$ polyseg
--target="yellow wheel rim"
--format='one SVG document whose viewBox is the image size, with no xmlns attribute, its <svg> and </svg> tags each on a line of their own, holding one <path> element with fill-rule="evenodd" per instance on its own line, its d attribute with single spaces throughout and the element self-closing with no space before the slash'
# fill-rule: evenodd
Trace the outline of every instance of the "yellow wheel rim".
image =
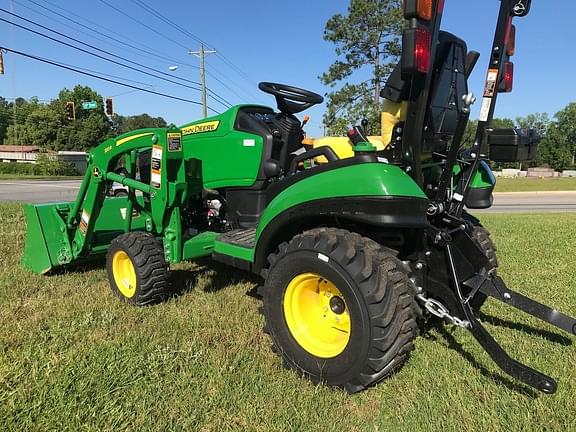
<svg viewBox="0 0 576 432">
<path fill-rule="evenodd" d="M 303 273 L 293 278 L 286 289 L 284 296 L 283 309 L 286 322 L 291 334 L 299 345 L 310 354 L 322 358 L 334 358 L 344 351 L 349 341 L 351 328 L 349 312 L 343 296 L 333 283 L 317 274 L 309 273 Z"/>
<path fill-rule="evenodd" d="M 123 251 L 118 251 L 113 255 L 112 267 L 114 279 L 117 286 L 121 294 L 127 298 L 132 298 L 136 292 L 136 273 L 132 262 L 129 256 Z"/>
</svg>

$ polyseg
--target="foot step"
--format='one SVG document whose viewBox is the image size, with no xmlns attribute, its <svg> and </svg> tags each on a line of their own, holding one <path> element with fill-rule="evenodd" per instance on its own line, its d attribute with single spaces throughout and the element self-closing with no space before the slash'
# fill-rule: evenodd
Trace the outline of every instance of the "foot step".
<svg viewBox="0 0 576 432">
<path fill-rule="evenodd" d="M 217 241 L 224 243 L 230 244 L 247 248 L 253 248 L 255 243 L 256 233 L 255 227 L 250 229 L 239 229 L 228 232 L 221 235 L 217 238 Z"/>
</svg>

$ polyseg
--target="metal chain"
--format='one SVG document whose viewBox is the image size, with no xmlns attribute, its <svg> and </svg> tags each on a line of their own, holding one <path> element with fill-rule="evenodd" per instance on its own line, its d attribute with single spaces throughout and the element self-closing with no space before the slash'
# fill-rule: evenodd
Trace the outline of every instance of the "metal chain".
<svg viewBox="0 0 576 432">
<path fill-rule="evenodd" d="M 423 305 L 426 310 L 431 314 L 442 319 L 446 319 L 454 325 L 464 328 L 470 328 L 470 322 L 466 320 L 462 320 L 457 317 L 451 315 L 447 307 L 437 300 L 428 298 L 422 294 L 418 294 L 416 297 Z"/>
</svg>

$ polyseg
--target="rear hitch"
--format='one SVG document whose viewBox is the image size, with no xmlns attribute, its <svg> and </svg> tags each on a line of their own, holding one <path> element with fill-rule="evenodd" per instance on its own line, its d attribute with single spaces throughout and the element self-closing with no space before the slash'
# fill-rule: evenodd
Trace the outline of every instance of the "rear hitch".
<svg viewBox="0 0 576 432">
<path fill-rule="evenodd" d="M 477 275 L 462 284 L 474 289 L 471 296 L 464 297 L 454 258 L 454 252 L 449 242 L 445 248 L 455 292 L 460 303 L 464 318 L 468 323 L 467 327 L 478 342 L 503 371 L 522 382 L 538 390 L 548 394 L 554 394 L 557 389 L 557 384 L 554 379 L 511 358 L 482 325 L 477 319 L 469 301 L 476 291 L 497 299 L 505 303 L 557 327 L 573 335 L 576 335 L 576 320 L 568 316 L 539 303 L 507 288 L 503 280 L 499 277 Z"/>
</svg>

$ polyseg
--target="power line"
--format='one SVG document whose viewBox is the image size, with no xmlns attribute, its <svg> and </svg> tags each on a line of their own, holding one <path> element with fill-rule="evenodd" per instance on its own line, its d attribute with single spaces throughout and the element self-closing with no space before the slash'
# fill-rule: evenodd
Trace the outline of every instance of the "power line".
<svg viewBox="0 0 576 432">
<path fill-rule="evenodd" d="M 168 18 L 152 7 L 141 0 L 130 0 L 135 4 L 173 28 L 179 31 L 186 36 L 191 38 L 201 43 L 202 44 L 214 48 L 211 44 L 207 43 L 197 36 Z M 221 53 L 217 53 L 217 56 L 246 80 L 246 81 L 252 85 L 256 85 L 244 72 Z M 218 79 L 208 72 L 210 76 L 230 90 L 243 100 L 243 97 L 239 95 L 222 81 Z M 228 79 L 223 73 L 224 79 Z M 123 15 L 126 15 L 123 11 Z"/>
<path fill-rule="evenodd" d="M 77 21 L 40 4 L 39 4 L 32 0 L 28 0 L 28 1 L 45 10 L 74 24 L 81 29 L 75 28 L 73 31 L 107 44 L 110 44 L 118 48 L 126 50 L 126 47 L 130 48 L 130 52 L 158 62 L 158 59 L 162 59 L 170 63 L 197 69 L 199 68 L 194 65 L 180 62 L 176 60 L 163 56 L 162 54 L 140 48 L 136 46 L 113 37 L 103 32 L 98 31 Z M 60 24 L 66 27 L 70 28 L 70 24 L 51 17 L 46 14 L 21 3 L 15 0 L 11 0 L 15 3 L 26 9 L 49 20 Z M 86 29 L 97 35 L 101 36 L 115 42 L 116 42 L 116 45 L 106 40 L 88 33 L 82 29 L 85 29 Z M 103 28 L 103 30 L 110 31 L 107 29 Z M 87 20 L 87 22 L 92 23 L 91 21 Z"/>
<path fill-rule="evenodd" d="M 0 11 L 16 17 L 23 21 L 30 23 L 50 32 L 71 40 L 75 42 L 111 56 L 155 72 L 166 76 L 171 77 L 171 75 L 167 73 L 128 59 L 79 40 L 38 23 L 13 13 L 0 7 Z M 0 18 L 0 20 L 54 41 L 84 52 L 91 55 L 96 56 L 107 61 L 110 61 L 122 66 L 128 67 L 141 73 L 147 73 L 114 61 L 91 52 L 51 37 L 47 35 L 13 22 Z M 200 85 L 200 83 L 183 78 L 177 77 L 179 79 L 196 85 Z M 166 78 L 155 76 L 157 78 L 167 80 Z M 200 89 L 198 88 L 189 87 L 198 91 Z"/>
<path fill-rule="evenodd" d="M 133 21 L 138 23 L 143 26 L 149 28 L 149 26 L 137 19 L 119 9 L 105 0 L 98 0 L 102 3 L 103 3 L 109 7 Z M 175 40 L 170 38 L 162 33 L 156 33 L 156 34 L 173 43 L 185 49 L 188 49 L 188 47 L 182 44 Z"/>
<path fill-rule="evenodd" d="M 133 3 L 149 12 L 151 14 L 164 22 L 169 25 L 169 26 L 178 30 L 186 36 L 191 38 L 203 45 L 208 45 L 207 43 L 198 37 L 176 23 L 172 21 L 153 8 L 142 1 L 138 0 L 131 0 Z"/>
<path fill-rule="evenodd" d="M 41 28 L 65 38 L 67 38 L 75 42 L 111 56 L 166 76 L 173 77 L 170 74 L 128 59 L 97 47 L 45 26 L 34 21 L 0 8 L 0 10 Z M 73 48 L 77 49 L 97 57 L 131 69 L 154 77 L 160 79 L 195 90 L 200 90 L 202 89 L 182 84 L 175 81 L 142 71 L 137 69 L 90 52 L 56 39 L 50 37 L 41 33 L 15 23 L 4 20 L 1 17 L 0 19 L 11 24 L 32 32 L 39 35 Z M 208 91 L 213 95 L 212 99 L 226 107 L 232 106 L 231 103 L 209 88 Z M 197 85 L 201 83 L 177 76 L 174 78 Z"/>
<path fill-rule="evenodd" d="M 97 23 L 89 19 L 74 13 L 55 4 L 47 0 L 40 0 L 64 12 L 57 12 L 47 7 L 37 3 L 33 0 L 26 0 L 44 9 L 49 11 L 53 14 L 72 22 L 83 28 L 87 28 L 94 33 L 99 34 L 107 38 L 115 41 L 121 44 L 152 55 L 178 65 L 198 69 L 199 67 L 191 64 L 182 62 L 165 56 L 160 51 L 154 50 L 149 47 L 144 45 L 139 42 L 102 25 L 101 23 Z M 102 32 L 95 31 L 92 27 L 85 25 L 67 16 L 66 13 L 92 25 L 95 28 L 102 28 Z M 135 44 L 146 49 L 143 49 L 118 39 L 109 36 L 108 33 L 114 34 Z"/>
<path fill-rule="evenodd" d="M 150 76 L 178 85 L 198 91 L 202 90 L 197 87 L 193 87 L 161 76 L 135 68 L 131 66 L 108 58 L 52 37 L 40 32 L 34 30 L 28 27 L 0 18 L 0 20 L 12 25 L 33 33 L 56 42 L 112 63 L 135 71 Z M 172 76 L 168 74 L 137 62 L 132 61 L 123 57 L 81 41 L 65 34 L 52 29 L 8 11 L 0 7 L 1 11 L 25 21 L 63 37 L 67 38 L 73 41 L 109 55 L 159 73 L 163 75 Z M 212 92 L 214 95 L 213 100 L 228 108 L 231 104 L 216 93 Z M 179 77 L 175 78 L 196 84 L 201 84 L 194 81 Z"/>
<path fill-rule="evenodd" d="M 130 0 L 135 4 L 172 27 L 177 29 L 193 39 L 205 44 L 201 39 L 167 18 L 151 7 L 141 1 Z M 126 16 L 137 23 L 149 29 L 149 26 L 141 21 L 136 19 L 104 0 L 99 0 L 103 3 L 107 5 L 124 16 Z M 217 98 L 223 100 L 231 106 L 234 105 L 222 97 L 209 88 L 206 88 L 208 92 Z M 188 48 L 171 38 L 166 38 L 181 47 Z M 219 82 L 229 89 L 230 89 L 225 83 L 218 79 L 215 80 Z"/>
<path fill-rule="evenodd" d="M 196 101 L 162 93 L 128 84 L 83 71 L 77 68 L 66 66 L 50 59 L 43 58 L 5 47 L 0 47 L 5 50 L 12 53 L 32 59 L 58 67 L 97 79 L 137 90 L 148 93 L 172 99 L 190 103 L 197 105 L 201 105 L 201 103 Z M 210 107 L 207 108 L 218 114 L 221 114 Z"/>
</svg>

